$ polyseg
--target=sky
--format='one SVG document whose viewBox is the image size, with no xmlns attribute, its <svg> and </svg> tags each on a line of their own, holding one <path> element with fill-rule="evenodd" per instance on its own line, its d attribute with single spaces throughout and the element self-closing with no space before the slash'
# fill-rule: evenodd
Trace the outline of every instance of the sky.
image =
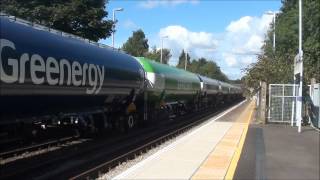
<svg viewBox="0 0 320 180">
<path fill-rule="evenodd" d="M 250 64 L 257 61 L 257 55 L 260 51 L 267 32 L 274 17 L 265 13 L 269 11 L 279 11 L 282 5 L 280 0 L 110 0 L 106 7 L 109 13 L 107 18 L 112 20 L 112 10 L 116 8 L 125 8 L 120 12 L 116 12 L 116 18 L 118 21 L 116 25 L 115 42 L 115 47 L 121 47 L 133 33 L 131 32 L 141 29 L 144 31 L 150 48 L 154 46 L 161 49 L 161 38 L 167 36 L 167 38 L 163 38 L 163 48 L 170 49 L 172 56 L 169 62 L 170 65 L 176 65 L 180 54 L 183 49 L 187 50 L 193 60 L 203 57 L 216 62 L 229 79 L 240 79 L 244 74 L 242 70 Z M 111 37 L 100 41 L 102 44 L 112 45 Z"/>
</svg>

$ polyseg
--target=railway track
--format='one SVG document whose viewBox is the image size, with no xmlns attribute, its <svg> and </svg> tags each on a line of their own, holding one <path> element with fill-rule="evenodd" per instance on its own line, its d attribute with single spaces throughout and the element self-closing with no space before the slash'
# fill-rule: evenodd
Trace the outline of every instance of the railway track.
<svg viewBox="0 0 320 180">
<path fill-rule="evenodd" d="M 161 136 L 144 144 L 133 149 L 110 160 L 100 164 L 90 169 L 69 178 L 69 180 L 88 179 L 95 179 L 99 178 L 103 174 L 107 173 L 118 165 L 129 160 L 135 159 L 137 156 L 150 150 L 160 145 L 169 140 L 178 136 L 183 133 L 200 124 L 204 122 L 209 118 L 221 112 L 223 109 L 213 113 L 212 112 L 208 112 L 202 115 L 199 120 L 196 121 L 181 127 L 167 134 Z"/>
<path fill-rule="evenodd" d="M 77 162 L 77 159 L 81 158 L 85 158 L 89 154 L 94 155 L 92 154 L 100 153 L 99 150 L 103 149 L 107 149 L 107 147 L 112 147 L 117 146 L 116 144 L 120 143 L 128 139 L 127 135 L 122 135 L 118 136 L 116 133 L 116 137 L 112 137 L 104 139 L 104 136 L 84 143 L 72 146 L 68 148 L 63 148 L 63 149 L 36 156 L 38 157 L 33 157 L 25 159 L 21 159 L 15 162 L 9 163 L 1 166 L 0 175 L 0 179 L 31 179 L 35 177 L 43 176 L 46 172 L 52 172 L 52 167 L 58 168 L 59 167 L 65 167 L 64 164 L 72 162 Z M 147 131 L 145 130 L 139 131 L 140 135 Z M 134 135 L 139 133 L 133 133 L 129 135 Z M 72 167 L 76 165 L 73 163 Z"/>
<path fill-rule="evenodd" d="M 77 139 L 77 137 L 73 136 L 69 136 L 71 137 L 60 138 L 56 140 L 52 140 L 47 142 L 42 143 L 28 146 L 26 147 L 19 148 L 0 153 L 0 159 L 2 160 L 7 159 L 12 157 L 16 157 L 26 153 L 28 153 L 39 150 L 45 149 L 67 143 L 71 141 L 73 141 Z"/>
<path fill-rule="evenodd" d="M 205 121 L 210 117 L 222 111 L 225 108 L 221 108 L 215 112 L 204 112 L 196 114 L 183 116 L 174 120 L 174 123 L 170 122 L 159 126 L 153 126 L 137 130 L 124 135 L 94 140 L 71 147 L 72 148 L 52 152 L 37 156 L 38 157 L 20 160 L 2 167 L 0 173 L 1 179 L 36 179 L 69 179 L 82 179 L 87 178 L 92 179 L 100 176 L 99 175 L 108 171 L 119 164 L 133 158 L 138 154 L 143 153 L 156 146 L 172 138 Z M 179 121 L 183 119 L 185 121 Z"/>
</svg>

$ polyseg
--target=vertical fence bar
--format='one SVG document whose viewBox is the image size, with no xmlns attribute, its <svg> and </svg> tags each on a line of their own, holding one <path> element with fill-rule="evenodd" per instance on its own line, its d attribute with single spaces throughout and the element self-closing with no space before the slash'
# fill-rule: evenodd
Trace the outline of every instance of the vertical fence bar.
<svg viewBox="0 0 320 180">
<path fill-rule="evenodd" d="M 282 105 L 281 109 L 282 107 L 281 114 L 281 121 L 284 122 L 283 118 L 284 112 L 284 84 L 282 84 Z"/>
<path fill-rule="evenodd" d="M 269 84 L 269 100 L 268 113 L 268 121 L 270 121 L 271 117 L 271 111 L 270 113 L 271 109 L 271 98 L 272 96 L 271 91 L 272 87 L 271 89 L 272 85 L 273 84 Z"/>
<path fill-rule="evenodd" d="M 294 112 L 295 108 L 294 109 L 295 105 L 295 84 L 293 84 L 292 89 L 293 87 L 292 96 L 292 103 L 291 118 L 291 126 L 295 125 L 294 124 L 294 120 L 295 110 Z"/>
<path fill-rule="evenodd" d="M 300 86 L 301 85 L 297 84 L 296 84 L 295 88 L 296 86 L 295 91 L 295 126 L 298 127 L 297 112 L 298 104 L 297 99 L 298 101 L 297 97 L 298 99 L 298 94 Z"/>
</svg>

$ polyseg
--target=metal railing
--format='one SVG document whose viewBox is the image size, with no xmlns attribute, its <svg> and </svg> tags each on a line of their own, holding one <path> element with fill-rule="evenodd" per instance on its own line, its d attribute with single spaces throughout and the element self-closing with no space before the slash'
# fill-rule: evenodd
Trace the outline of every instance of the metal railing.
<svg viewBox="0 0 320 180">
<path fill-rule="evenodd" d="M 269 84 L 269 103 L 268 120 L 269 122 L 286 123 L 294 122 L 295 120 L 294 108 L 296 103 L 296 98 L 297 96 L 293 93 L 294 85 L 297 93 L 299 87 L 297 85 L 291 84 Z"/>
</svg>

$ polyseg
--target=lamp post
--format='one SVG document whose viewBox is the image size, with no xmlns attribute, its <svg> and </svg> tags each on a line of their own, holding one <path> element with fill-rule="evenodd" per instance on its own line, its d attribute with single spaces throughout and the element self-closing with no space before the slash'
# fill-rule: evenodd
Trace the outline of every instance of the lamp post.
<svg viewBox="0 0 320 180">
<path fill-rule="evenodd" d="M 164 38 L 168 38 L 168 36 L 162 36 L 161 39 L 161 53 L 160 62 L 162 65 L 163 57 L 163 40 Z"/>
<path fill-rule="evenodd" d="M 118 11 L 122 11 L 125 9 L 121 8 L 115 8 L 117 9 L 113 9 L 113 24 L 114 22 L 113 26 L 112 39 L 112 46 L 114 49 L 114 37 L 115 23 L 116 23 L 115 20 L 115 12 Z"/>
<path fill-rule="evenodd" d="M 295 65 L 298 65 L 298 73 L 297 73 L 299 76 L 299 85 L 298 98 L 296 110 L 297 114 L 296 113 L 298 127 L 298 131 L 299 133 L 301 132 L 302 114 L 302 99 L 303 81 L 303 59 L 302 40 L 302 0 L 299 0 L 299 54 L 298 58 L 299 62 Z"/>
<path fill-rule="evenodd" d="M 269 12 L 264 13 L 268 15 L 273 15 L 273 52 L 275 52 L 275 35 L 276 37 L 275 33 L 276 23 L 275 22 L 276 18 L 276 14 L 280 13 L 277 11 L 267 11 Z"/>
</svg>

